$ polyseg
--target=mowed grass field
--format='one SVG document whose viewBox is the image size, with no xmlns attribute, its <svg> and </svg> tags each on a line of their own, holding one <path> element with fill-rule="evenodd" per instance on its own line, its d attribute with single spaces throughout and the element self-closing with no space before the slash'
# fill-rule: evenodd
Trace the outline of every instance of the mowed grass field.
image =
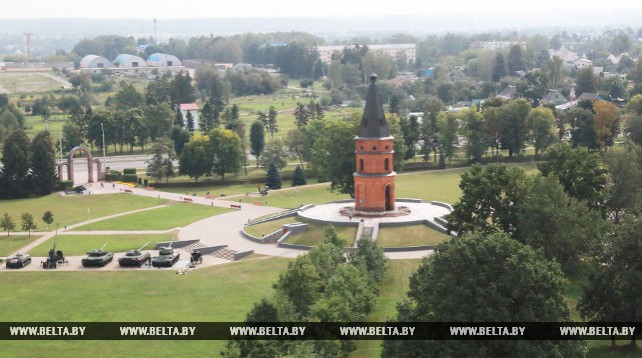
<svg viewBox="0 0 642 358">
<path fill-rule="evenodd" d="M 57 222 L 62 227 L 109 215 L 158 205 L 165 204 L 169 200 L 136 196 L 124 194 L 86 195 L 76 195 L 62 196 L 56 192 L 47 196 L 36 198 L 9 200 L 0 200 L 0 215 L 7 213 L 12 217 L 17 226 L 20 226 L 20 218 L 23 213 L 31 213 L 37 225 L 37 229 L 46 231 L 55 229 Z M 51 210 L 54 216 L 54 223 L 47 229 L 46 225 L 41 219 L 46 210 Z"/>
<path fill-rule="evenodd" d="M 422 224 L 394 227 L 380 227 L 377 238 L 377 242 L 383 247 L 400 247 L 407 246 L 430 245 L 435 245 L 451 238 L 449 236 Z"/>
<path fill-rule="evenodd" d="M 176 275 L 174 270 L 161 270 L 150 272 L 68 272 L 54 271 L 43 273 L 12 272 L 2 275 L 3 289 L 7 294 L 0 295 L 0 305 L 7 313 L 3 319 L 12 322 L 56 321 L 101 322 L 168 322 L 217 321 L 226 322 L 243 321 L 247 312 L 263 297 L 272 296 L 272 284 L 286 268 L 288 260 L 280 258 L 266 258 L 256 255 L 238 262 L 195 270 L 188 275 Z M 225 345 L 224 341 L 2 341 L 2 357 L 88 357 L 182 357 L 193 356 L 216 357 Z"/>
<path fill-rule="evenodd" d="M 125 252 L 129 250 L 137 249 L 149 242 L 145 249 L 154 249 L 156 243 L 160 242 L 175 241 L 178 233 L 171 232 L 163 234 L 129 234 L 107 235 L 59 235 L 56 240 L 57 249 L 62 250 L 66 256 L 78 256 L 83 255 L 89 251 L 99 249 L 106 244 L 105 250 L 111 252 Z M 54 238 L 50 238 L 29 252 L 33 256 L 47 256 L 49 251 L 52 247 Z"/>
<path fill-rule="evenodd" d="M 75 228 L 76 231 L 97 230 L 165 230 L 185 226 L 201 219 L 231 211 L 232 209 L 194 204 L 184 203 L 177 203 L 165 207 L 144 211 L 93 223 Z"/>
<path fill-rule="evenodd" d="M 31 235 L 31 238 L 27 235 L 15 235 L 7 236 L 5 231 L 5 235 L 0 234 L 0 256 L 7 256 L 19 249 L 38 239 L 41 235 Z"/>
</svg>

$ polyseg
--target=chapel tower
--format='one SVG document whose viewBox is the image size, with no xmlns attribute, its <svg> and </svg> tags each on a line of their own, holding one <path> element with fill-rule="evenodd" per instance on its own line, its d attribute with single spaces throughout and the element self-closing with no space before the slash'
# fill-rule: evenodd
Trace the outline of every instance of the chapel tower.
<svg viewBox="0 0 642 358">
<path fill-rule="evenodd" d="M 367 212 L 381 212 L 395 210 L 394 182 L 396 174 L 393 170 L 393 138 L 390 132 L 379 97 L 378 89 L 376 83 L 377 77 L 374 73 L 371 77 L 363 115 L 358 135 L 355 139 L 356 145 L 356 171 L 353 175 L 355 191 L 355 210 Z"/>
</svg>

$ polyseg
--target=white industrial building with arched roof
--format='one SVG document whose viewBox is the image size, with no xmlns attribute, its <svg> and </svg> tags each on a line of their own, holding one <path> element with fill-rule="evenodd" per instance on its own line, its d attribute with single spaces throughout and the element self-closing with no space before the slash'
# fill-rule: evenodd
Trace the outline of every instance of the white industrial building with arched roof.
<svg viewBox="0 0 642 358">
<path fill-rule="evenodd" d="M 104 57 L 96 55 L 85 55 L 80 62 L 80 68 L 108 68 L 112 66 L 111 61 L 110 61 Z"/>
<path fill-rule="evenodd" d="M 182 66 L 182 63 L 176 56 L 167 54 L 159 53 L 154 53 L 147 58 L 147 65 L 151 67 L 163 67 Z"/>
<path fill-rule="evenodd" d="M 146 61 L 141 57 L 129 54 L 121 54 L 116 57 L 113 63 L 114 66 L 119 67 L 133 68 L 142 67 L 146 67 L 147 65 Z"/>
</svg>

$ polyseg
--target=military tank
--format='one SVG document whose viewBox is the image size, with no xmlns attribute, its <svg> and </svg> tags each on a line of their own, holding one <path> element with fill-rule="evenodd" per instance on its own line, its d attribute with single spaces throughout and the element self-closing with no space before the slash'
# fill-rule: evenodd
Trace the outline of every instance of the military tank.
<svg viewBox="0 0 642 358">
<path fill-rule="evenodd" d="M 148 252 L 142 252 L 143 248 L 147 246 L 149 242 L 144 245 L 138 249 L 134 250 L 130 250 L 122 257 L 118 259 L 118 262 L 121 267 L 130 267 L 132 266 L 137 267 L 141 267 L 143 264 L 151 262 L 151 254 Z"/>
<path fill-rule="evenodd" d="M 170 245 L 161 247 L 160 246 L 158 256 L 153 257 L 151 262 L 153 267 L 170 267 L 174 265 L 178 261 L 180 257 L 180 253 L 175 252 L 171 247 L 171 242 Z"/>
<path fill-rule="evenodd" d="M 113 260 L 114 254 L 103 249 L 107 246 L 106 242 L 100 249 L 87 252 L 87 256 L 80 261 L 84 267 L 95 266 L 103 267 Z"/>
</svg>

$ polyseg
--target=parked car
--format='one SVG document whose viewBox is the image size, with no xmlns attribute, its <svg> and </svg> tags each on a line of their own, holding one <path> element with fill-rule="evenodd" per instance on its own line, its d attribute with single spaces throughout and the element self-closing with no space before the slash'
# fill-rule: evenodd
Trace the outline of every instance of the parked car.
<svg viewBox="0 0 642 358">
<path fill-rule="evenodd" d="M 9 257 L 6 261 L 6 268 L 22 268 L 30 264 L 32 260 L 30 255 L 29 254 L 25 254 L 18 252 L 17 254 L 11 257 Z"/>
<path fill-rule="evenodd" d="M 169 247 L 160 247 L 158 256 L 152 257 L 152 266 L 157 267 L 170 267 L 174 265 L 178 261 L 180 257 L 180 253 L 174 252 L 170 245 Z"/>
<path fill-rule="evenodd" d="M 151 262 L 151 254 L 148 252 L 142 252 L 142 249 L 150 243 L 147 243 L 140 248 L 135 250 L 130 250 L 122 257 L 118 259 L 119 264 L 121 267 L 132 266 L 141 267 L 143 264 Z"/>
<path fill-rule="evenodd" d="M 113 260 L 114 253 L 108 252 L 104 250 L 104 249 L 107 244 L 106 244 L 100 249 L 87 252 L 87 257 L 83 258 L 81 262 L 84 267 L 93 266 L 104 266 Z"/>
</svg>

